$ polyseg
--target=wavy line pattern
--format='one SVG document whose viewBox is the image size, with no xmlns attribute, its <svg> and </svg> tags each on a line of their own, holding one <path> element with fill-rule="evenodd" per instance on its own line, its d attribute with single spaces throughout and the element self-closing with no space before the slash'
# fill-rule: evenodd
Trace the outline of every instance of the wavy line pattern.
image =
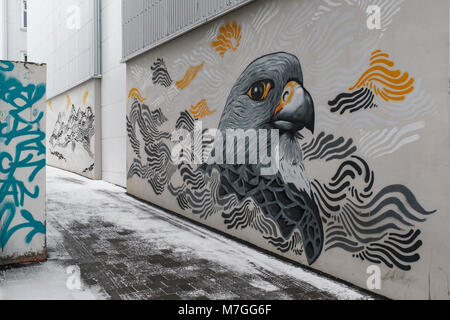
<svg viewBox="0 0 450 320">
<path fill-rule="evenodd" d="M 265 217 L 261 210 L 250 197 L 246 199 L 239 199 L 236 194 L 220 194 L 220 188 L 222 183 L 220 173 L 215 169 L 210 170 L 206 165 L 199 168 L 195 168 L 190 164 L 192 159 L 189 157 L 188 161 L 183 163 L 178 166 L 178 171 L 180 175 L 181 186 L 175 186 L 173 181 L 169 185 L 168 190 L 177 200 L 178 205 L 184 210 L 190 209 L 194 215 L 196 215 L 203 219 L 207 219 L 211 216 L 217 214 L 221 214 L 228 229 L 243 229 L 250 228 L 260 232 L 266 240 L 281 252 L 286 252 L 290 250 L 298 255 L 304 254 L 300 234 L 294 232 L 288 239 L 283 239 L 280 235 L 279 227 L 271 220 Z M 190 131 L 194 130 L 195 124 L 195 119 L 187 112 L 182 112 L 176 124 L 176 129 L 184 129 Z M 206 143 L 208 143 L 209 151 L 204 154 L 210 155 L 213 144 L 213 137 L 204 136 L 203 148 L 206 148 Z"/>
<path fill-rule="evenodd" d="M 343 93 L 337 96 L 335 100 L 328 102 L 331 107 L 331 112 L 335 113 L 338 112 L 342 115 L 346 112 L 353 113 L 363 109 L 370 109 L 378 107 L 374 102 L 375 95 L 373 93 L 369 88 L 363 88 L 351 93 Z"/>
<path fill-rule="evenodd" d="M 409 72 L 404 72 L 392 69 L 395 65 L 393 61 L 389 59 L 389 55 L 379 50 L 377 50 L 372 53 L 370 60 L 370 68 L 362 75 L 354 86 L 348 89 L 351 91 L 363 88 L 369 88 L 378 96 L 387 102 L 392 101 L 403 101 L 407 95 L 413 91 L 415 80 L 409 76 Z"/>
<path fill-rule="evenodd" d="M 191 106 L 190 110 L 189 111 L 193 116 L 196 119 L 201 119 L 214 114 L 215 112 L 216 114 L 216 110 L 211 111 L 207 103 L 206 99 L 202 99 L 196 106 Z"/>
<path fill-rule="evenodd" d="M 207 219 L 211 216 L 219 212 L 224 209 L 219 204 L 217 197 L 220 183 L 220 178 L 217 172 L 213 173 L 210 175 L 205 175 L 200 171 L 198 171 L 189 165 L 183 164 L 178 167 L 183 182 L 183 186 L 177 188 L 171 183 L 168 189 L 177 199 L 178 203 L 188 208 L 192 209 L 192 213 L 198 216 L 202 219 Z"/>
<path fill-rule="evenodd" d="M 192 82 L 196 77 L 198 73 L 202 70 L 205 64 L 204 60 L 200 65 L 196 66 L 191 66 L 187 71 L 185 75 L 182 80 L 181 80 L 175 83 L 178 89 L 183 90 L 187 88 Z"/>
<path fill-rule="evenodd" d="M 334 160 L 341 160 L 347 158 L 352 155 L 357 151 L 357 147 L 354 146 L 353 139 L 346 140 L 344 137 L 336 138 L 332 135 L 327 135 L 323 132 L 322 132 L 309 143 L 302 144 L 302 148 L 303 152 L 305 161 L 321 160 L 323 159 L 328 162 Z"/>
<path fill-rule="evenodd" d="M 175 196 L 180 207 L 185 209 L 192 209 L 193 214 L 198 216 L 203 219 L 207 219 L 213 215 L 221 213 L 225 224 L 228 229 L 238 229 L 242 230 L 250 228 L 261 233 L 265 239 L 281 252 L 287 252 L 291 250 L 298 255 L 302 255 L 303 251 L 301 239 L 300 235 L 296 232 L 287 240 L 279 236 L 279 229 L 273 221 L 265 217 L 258 206 L 254 202 L 251 198 L 246 199 L 241 202 L 235 194 L 227 195 L 220 195 L 220 173 L 215 169 L 208 173 L 205 167 L 201 169 L 196 169 L 189 165 L 183 164 L 178 167 L 183 183 L 181 187 L 175 187 L 171 182 L 168 189 Z"/>
<path fill-rule="evenodd" d="M 232 209 L 230 212 L 226 213 L 224 212 L 222 215 L 226 224 L 228 229 L 243 229 L 247 227 L 252 223 L 256 216 L 259 210 L 251 199 L 248 199 L 240 206 Z"/>
<path fill-rule="evenodd" d="M 176 60 L 172 69 L 176 79 L 182 79 L 184 71 L 203 62 L 218 68 L 206 68 L 195 76 L 196 86 L 189 86 L 189 95 L 203 97 L 209 104 L 216 106 L 223 105 L 222 98 L 229 93 L 223 83 L 234 82 L 239 75 L 237 70 L 245 69 L 249 58 L 256 52 L 266 52 L 276 47 L 280 50 L 290 50 L 300 57 L 314 55 L 314 60 L 304 64 L 305 71 L 324 80 L 309 89 L 318 102 L 318 121 L 323 129 L 333 130 L 347 126 L 354 130 L 384 127 L 399 127 L 405 121 L 413 121 L 429 112 L 435 104 L 429 96 L 418 90 L 419 85 L 401 101 L 393 100 L 375 112 L 360 112 L 357 116 L 341 117 L 338 112 L 351 113 L 376 107 L 377 92 L 369 85 L 358 88 L 349 96 L 340 96 L 333 108 L 345 101 L 334 113 L 329 113 L 328 92 L 338 93 L 343 83 L 349 84 L 355 81 L 355 76 L 367 67 L 367 53 L 380 46 L 379 39 L 400 9 L 403 0 L 318 0 L 293 2 L 291 12 L 287 15 L 279 12 L 274 2 L 267 2 L 248 22 L 242 21 L 239 46 L 233 35 L 223 29 L 225 25 L 215 24 L 211 26 L 204 38 L 200 40 L 193 50 Z M 327 230 L 327 250 L 341 249 L 349 252 L 360 259 L 406 270 L 419 258 L 417 252 L 422 244 L 417 224 L 425 220 L 429 211 L 420 211 L 420 205 L 410 190 L 403 186 L 396 186 L 385 188 L 378 192 L 375 188 L 375 175 L 365 160 L 355 155 L 367 144 L 359 143 L 357 151 L 353 140 L 329 136 L 323 132 L 313 140 L 303 145 L 307 161 L 323 160 L 328 161 L 339 160 L 336 175 L 326 183 L 313 181 L 314 198 L 322 213 Z M 218 196 L 215 191 L 219 173 L 215 171 L 198 175 L 200 169 L 181 164 L 178 169 L 181 179 L 173 179 L 167 188 L 183 210 L 193 210 L 194 214 L 206 219 L 215 214 L 222 214 L 230 227 L 239 229 L 252 228 L 261 232 L 266 240 L 282 252 L 294 252 L 302 254 L 300 235 L 294 233 L 288 242 L 279 236 L 279 230 L 258 211 L 254 212 L 251 202 L 231 196 Z M 373 3 L 382 7 L 383 32 L 360 30 L 360 24 L 351 23 L 365 15 L 365 9 Z M 340 61 L 346 57 L 348 45 L 354 41 L 362 43 L 356 50 L 359 58 L 350 66 L 340 68 Z M 176 127 L 194 131 L 195 119 L 187 110 L 178 119 Z M 233 57 L 234 68 L 225 73 L 221 72 L 227 63 L 226 54 L 236 48 Z M 391 149 L 376 150 L 389 144 L 387 142 L 365 153 L 375 157 Z M 388 70 L 395 72 L 386 61 L 378 62 Z M 403 139 L 414 135 L 412 131 L 398 139 L 399 146 Z M 376 86 L 380 91 L 385 87 L 376 82 Z M 201 46 L 204 42 L 211 43 L 211 47 Z M 362 10 L 348 10 L 358 5 Z M 381 59 L 390 60 L 380 56 L 370 62 Z M 277 24 L 269 23 L 276 18 Z M 390 133 L 389 128 L 384 137 Z M 181 182 L 181 186 L 173 185 Z"/>
<path fill-rule="evenodd" d="M 201 154 L 203 162 L 207 160 L 213 148 L 215 137 L 211 135 L 208 129 L 201 130 L 196 130 L 195 125 L 195 120 L 189 112 L 185 111 L 180 114 L 180 116 L 176 123 L 176 129 L 178 130 L 182 129 L 190 133 L 190 150 L 182 150 L 182 154 L 180 154 L 178 159 L 179 163 L 184 163 L 188 164 L 196 161 L 195 156 Z M 199 140 L 202 143 L 198 143 Z"/>
<path fill-rule="evenodd" d="M 383 106 L 384 111 L 393 117 L 400 119 L 407 122 L 416 121 L 417 119 L 421 119 L 428 115 L 432 114 L 436 114 L 437 110 L 437 105 L 435 101 L 431 95 L 426 93 L 422 88 L 422 81 L 418 80 L 415 85 L 416 89 L 412 93 L 408 95 L 404 101 L 400 102 L 392 102 Z"/>
<path fill-rule="evenodd" d="M 228 229 L 238 229 L 243 230 L 247 228 L 250 228 L 261 233 L 265 239 L 279 251 L 285 253 L 290 251 L 297 255 L 301 256 L 303 254 L 302 239 L 300 233 L 296 230 L 288 240 L 279 236 L 279 230 L 277 226 L 273 221 L 266 218 L 261 212 L 260 208 L 255 204 L 253 200 L 249 198 L 237 206 L 235 205 L 228 210 L 226 210 L 221 214 L 224 219 L 224 222 Z M 231 202 L 235 203 L 236 199 L 232 198 Z"/>
<path fill-rule="evenodd" d="M 136 99 L 131 108 L 130 114 L 127 118 L 127 130 L 131 146 L 136 156 L 129 168 L 128 175 L 128 180 L 134 176 L 147 180 L 156 194 L 161 195 L 164 191 L 172 176 L 175 171 L 175 169 L 171 162 L 171 151 L 166 142 L 166 139 L 170 139 L 170 134 L 160 131 L 158 128 L 168 120 L 159 109 L 151 112 L 147 105 L 140 104 Z M 138 129 L 144 142 L 142 146 L 136 135 Z M 146 162 L 142 162 L 141 149 L 141 145 L 146 156 Z"/>
<path fill-rule="evenodd" d="M 301 235 L 298 231 L 295 231 L 292 237 L 287 241 L 285 239 L 281 237 L 277 238 L 265 236 L 264 238 L 280 252 L 283 253 L 291 252 L 298 256 L 302 256 L 304 252 Z"/>
<path fill-rule="evenodd" d="M 272 19 L 278 14 L 279 10 L 279 5 L 275 2 L 270 2 L 259 8 L 257 12 L 254 14 L 252 14 L 252 23 L 251 23 L 256 32 L 260 32 L 263 27 L 268 24 L 271 23 Z"/>
<path fill-rule="evenodd" d="M 344 0 L 346 1 L 338 0 L 322 0 L 322 2 L 318 1 L 314 1 L 319 3 L 312 19 L 312 22 L 318 21 L 321 17 L 325 15 L 331 11 L 345 4 L 352 6 L 359 6 L 363 12 L 366 12 L 368 6 L 373 5 L 378 5 L 381 9 L 381 23 L 382 27 L 380 37 L 381 38 L 385 32 L 389 29 L 389 27 L 392 23 L 395 17 L 400 11 L 404 0 L 393 1 L 387 0 Z"/>
<path fill-rule="evenodd" d="M 181 113 L 176 123 L 176 129 L 184 129 L 190 132 L 193 132 L 194 130 L 195 124 L 195 120 L 192 116 L 191 114 L 186 111 L 185 111 Z"/>
<path fill-rule="evenodd" d="M 128 97 L 129 99 L 134 98 L 135 98 L 140 102 L 142 103 L 148 99 L 144 98 L 143 98 L 140 92 L 137 88 L 134 88 L 130 90 Z"/>
<path fill-rule="evenodd" d="M 391 268 L 396 267 L 405 271 L 411 270 L 410 264 L 416 262 L 420 259 L 420 255 L 416 252 L 424 243 L 418 238 L 421 234 L 420 230 L 411 229 L 409 232 L 395 233 L 390 233 L 382 243 L 371 244 L 358 256 L 362 259 L 365 259 L 373 263 L 383 263 Z"/>
<path fill-rule="evenodd" d="M 327 219 L 331 218 L 335 213 L 339 213 L 342 208 L 341 203 L 348 198 L 354 198 L 360 203 L 362 203 L 373 195 L 372 189 L 375 181 L 374 173 L 370 169 L 366 161 L 359 157 L 355 156 L 351 156 L 349 160 L 343 161 L 328 185 L 322 185 L 316 180 L 312 182 L 312 185 L 317 202 L 322 212 Z"/>
<path fill-rule="evenodd" d="M 224 57 L 227 52 L 231 50 L 235 51 L 239 48 L 242 37 L 242 26 L 238 25 L 235 20 L 232 24 L 228 23 L 219 28 L 219 34 L 216 40 L 211 43 L 211 46 L 219 53 L 221 57 Z"/>
<path fill-rule="evenodd" d="M 376 159 L 393 153 L 405 146 L 419 140 L 421 136 L 416 132 L 425 128 L 425 122 L 421 121 L 407 125 L 402 128 L 396 128 L 379 130 L 374 132 L 363 132 L 360 141 L 361 154 L 368 157 Z"/>
<path fill-rule="evenodd" d="M 227 88 L 222 83 L 234 82 L 239 75 L 237 71 L 246 67 L 249 57 L 254 57 L 255 52 L 270 52 L 275 47 L 281 51 L 289 51 L 301 57 L 305 73 L 312 74 L 323 80 L 309 88 L 317 103 L 317 119 L 323 131 L 332 132 L 337 128 L 348 127 L 359 129 L 374 129 L 380 126 L 397 126 L 405 119 L 379 108 L 374 112 L 359 112 L 358 116 L 345 118 L 330 113 L 327 103 L 330 99 L 329 92 L 341 93 L 343 83 L 349 85 L 356 81 L 355 75 L 360 76 L 367 67 L 368 58 L 367 54 L 380 47 L 380 37 L 382 32 L 359 28 L 360 24 L 354 22 L 366 18 L 366 8 L 373 3 L 382 7 L 382 17 L 383 29 L 394 19 L 403 1 L 379 0 L 332 0 L 338 6 L 331 6 L 326 0 L 291 2 L 289 8 L 289 14 L 284 13 L 275 2 L 262 3 L 250 18 L 241 22 L 245 34 L 242 38 L 239 49 L 233 53 L 233 68 L 228 68 L 226 73 L 219 72 L 227 67 L 228 59 L 221 59 L 214 49 L 202 45 L 216 40 L 219 30 L 226 22 L 212 24 L 190 52 L 184 54 L 174 62 L 173 72 L 179 70 L 183 72 L 191 66 L 200 64 L 203 60 L 208 65 L 214 65 L 218 68 L 207 68 L 196 77 L 196 85 L 189 88 L 191 95 L 206 98 L 211 107 L 223 105 L 224 101 L 220 98 L 228 95 Z M 353 50 L 358 59 L 353 60 L 351 65 L 342 66 L 342 61 L 346 59 L 349 44 L 359 42 L 359 46 Z M 320 18 L 313 22 L 312 18 L 320 6 L 328 7 Z M 270 17 L 275 15 L 267 24 L 262 17 Z M 402 101 L 401 106 L 403 111 L 407 101 Z M 392 108 L 397 107 L 396 103 L 392 101 Z M 411 118 L 407 121 L 413 121 L 418 118 Z M 415 93 L 417 88 L 407 98 Z M 308 59 L 311 55 L 315 59 Z M 178 78 L 184 77 L 181 73 Z M 207 93 L 203 88 L 208 88 Z"/>
<path fill-rule="evenodd" d="M 158 84 L 165 87 L 170 87 L 172 84 L 172 79 L 169 73 L 166 65 L 163 59 L 159 58 L 154 62 L 154 63 L 151 69 L 153 73 L 153 77 L 152 78 L 153 84 Z"/>
<path fill-rule="evenodd" d="M 149 87 L 153 85 L 152 76 L 153 78 L 153 73 L 151 69 L 151 68 L 146 65 L 138 64 L 132 64 L 130 67 L 130 72 L 134 81 L 139 84 L 140 88 L 144 91 Z"/>
<path fill-rule="evenodd" d="M 338 112 L 342 115 L 347 112 L 352 113 L 365 109 L 371 109 L 377 106 L 374 100 L 376 96 L 387 102 L 395 102 L 404 101 L 407 95 L 414 91 L 415 80 L 408 75 L 410 73 L 392 69 L 395 65 L 393 61 L 388 59 L 390 56 L 380 50 L 376 50 L 371 55 L 369 69 L 363 73 L 355 85 L 349 89 L 351 93 L 341 93 L 333 100 L 328 102 L 332 113 Z"/>
<path fill-rule="evenodd" d="M 155 144 L 162 139 L 170 139 L 170 134 L 160 131 L 159 127 L 169 120 L 163 115 L 160 109 L 152 111 L 145 105 L 135 101 L 132 105 L 129 116 L 127 118 L 127 130 L 131 143 L 132 148 L 138 158 L 141 157 L 140 151 L 141 145 L 136 134 L 137 130 L 139 130 L 144 140 L 144 147 L 151 144 Z"/>
<path fill-rule="evenodd" d="M 326 251 L 340 249 L 352 253 L 353 257 L 376 263 L 384 264 L 390 268 L 396 267 L 405 271 L 410 271 L 412 263 L 417 262 L 420 258 L 418 251 L 423 244 L 419 238 L 420 232 L 415 225 L 424 222 L 428 216 L 435 213 L 435 211 L 427 211 L 417 200 L 412 191 L 402 185 L 394 185 L 386 187 L 375 194 L 374 189 L 375 175 L 365 160 L 353 155 L 349 160 L 343 162 L 330 183 L 322 184 L 316 180 L 311 183 L 315 200 L 324 216 L 326 224 Z M 358 190 L 355 186 L 361 186 Z"/>
</svg>

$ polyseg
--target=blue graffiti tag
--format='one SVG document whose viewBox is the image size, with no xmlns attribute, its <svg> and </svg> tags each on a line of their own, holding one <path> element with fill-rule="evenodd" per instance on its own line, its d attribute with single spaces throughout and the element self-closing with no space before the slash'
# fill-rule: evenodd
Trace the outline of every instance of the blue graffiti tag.
<svg viewBox="0 0 450 320">
<path fill-rule="evenodd" d="M 16 213 L 16 206 L 12 203 L 6 203 L 0 211 L 0 220 L 4 218 L 4 223 L 0 229 L 0 245 L 3 250 L 10 239 L 14 234 L 16 232 L 22 229 L 31 228 L 31 230 L 25 238 L 25 243 L 30 244 L 35 235 L 39 233 L 45 234 L 46 229 L 43 223 L 35 220 L 30 212 L 26 210 L 21 210 L 21 215 L 27 222 L 16 226 L 11 228 L 10 227 Z"/>
<path fill-rule="evenodd" d="M 0 118 L 0 145 L 10 146 L 13 142 L 16 150 L 11 153 L 7 152 L 0 152 L 0 202 L 2 206 L 0 210 L 0 221 L 5 222 L 0 227 L 0 245 L 3 250 L 11 238 L 17 231 L 27 228 L 32 228 L 25 240 L 26 244 L 30 244 L 35 235 L 39 233 L 45 234 L 45 227 L 42 222 L 36 221 L 30 212 L 24 209 L 16 210 L 24 205 L 26 198 L 37 199 L 40 193 L 39 185 L 32 185 L 36 177 L 46 164 L 45 156 L 46 148 L 44 143 L 45 133 L 40 130 L 40 123 L 44 116 L 44 112 L 37 112 L 33 108 L 34 104 L 43 98 L 46 91 L 45 84 L 34 85 L 30 84 L 25 86 L 17 79 L 13 77 L 7 77 L 4 73 L 14 71 L 14 64 L 7 61 L 0 61 L 0 99 L 11 107 L 4 121 Z M 12 227 L 12 223 L 18 211 L 26 222 Z M 24 119 L 28 114 L 35 117 L 29 117 L 30 120 Z"/>
</svg>

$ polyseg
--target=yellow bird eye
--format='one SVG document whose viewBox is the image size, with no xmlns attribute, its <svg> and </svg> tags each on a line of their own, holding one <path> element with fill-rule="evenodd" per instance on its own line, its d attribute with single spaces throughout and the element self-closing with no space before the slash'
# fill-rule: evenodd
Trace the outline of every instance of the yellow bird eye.
<svg viewBox="0 0 450 320">
<path fill-rule="evenodd" d="M 249 98 L 253 100 L 258 102 L 262 101 L 266 99 L 269 93 L 272 88 L 272 85 L 270 81 L 259 81 L 252 85 L 247 94 Z"/>
</svg>

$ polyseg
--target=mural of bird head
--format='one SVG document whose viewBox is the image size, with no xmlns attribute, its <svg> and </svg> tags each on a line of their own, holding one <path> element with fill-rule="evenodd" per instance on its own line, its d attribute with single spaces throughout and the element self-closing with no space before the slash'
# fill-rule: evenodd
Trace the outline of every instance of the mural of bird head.
<svg viewBox="0 0 450 320">
<path fill-rule="evenodd" d="M 279 228 L 283 241 L 289 241 L 296 232 L 300 232 L 308 263 L 312 264 L 318 259 L 323 247 L 324 236 L 322 223 L 318 209 L 311 195 L 311 186 L 302 162 L 302 151 L 297 136 L 298 132 L 305 128 L 313 132 L 315 119 L 313 99 L 303 85 L 303 76 L 300 62 L 297 57 L 287 53 L 276 53 L 261 57 L 249 65 L 237 80 L 230 93 L 219 124 L 219 130 L 223 133 L 230 130 L 279 130 L 280 138 L 276 146 L 280 156 L 271 158 L 279 163 L 279 170 L 271 175 L 262 175 L 261 164 L 240 164 L 228 163 L 215 166 L 221 174 L 219 196 L 235 195 L 240 201 L 251 198 L 267 218 L 273 220 Z M 246 142 L 245 150 L 237 150 L 237 154 L 247 154 L 259 142 L 250 140 Z M 275 144 L 270 142 L 268 148 Z"/>
<path fill-rule="evenodd" d="M 315 116 L 314 111 L 314 104 L 311 96 L 303 86 L 303 75 L 300 62 L 296 56 L 286 53 L 274 53 L 260 58 L 251 63 L 237 80 L 230 93 L 219 126 L 219 130 L 232 129 L 279 129 L 281 134 L 295 135 L 300 130 L 304 128 L 314 131 Z"/>
</svg>

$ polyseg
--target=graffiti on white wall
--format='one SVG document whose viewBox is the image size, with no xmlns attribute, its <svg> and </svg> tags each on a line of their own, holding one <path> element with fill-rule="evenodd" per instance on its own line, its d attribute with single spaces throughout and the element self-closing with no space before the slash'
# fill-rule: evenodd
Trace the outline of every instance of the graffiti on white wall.
<svg viewBox="0 0 450 320">
<path fill-rule="evenodd" d="M 41 105 L 46 91 L 45 83 L 28 84 L 22 77 L 25 70 L 23 65 L 6 61 L 0 61 L 0 213 L 0 260 L 4 251 L 8 249 L 9 254 L 17 256 L 27 253 L 27 247 L 38 234 L 45 234 L 46 228 L 43 220 L 44 214 L 38 206 L 33 206 L 35 200 L 45 201 L 45 191 L 39 179 L 45 170 L 46 161 L 45 130 L 43 123 L 45 119 L 45 111 Z M 24 235 L 22 248 L 12 248 L 8 247 L 13 239 L 19 235 Z"/>
</svg>

